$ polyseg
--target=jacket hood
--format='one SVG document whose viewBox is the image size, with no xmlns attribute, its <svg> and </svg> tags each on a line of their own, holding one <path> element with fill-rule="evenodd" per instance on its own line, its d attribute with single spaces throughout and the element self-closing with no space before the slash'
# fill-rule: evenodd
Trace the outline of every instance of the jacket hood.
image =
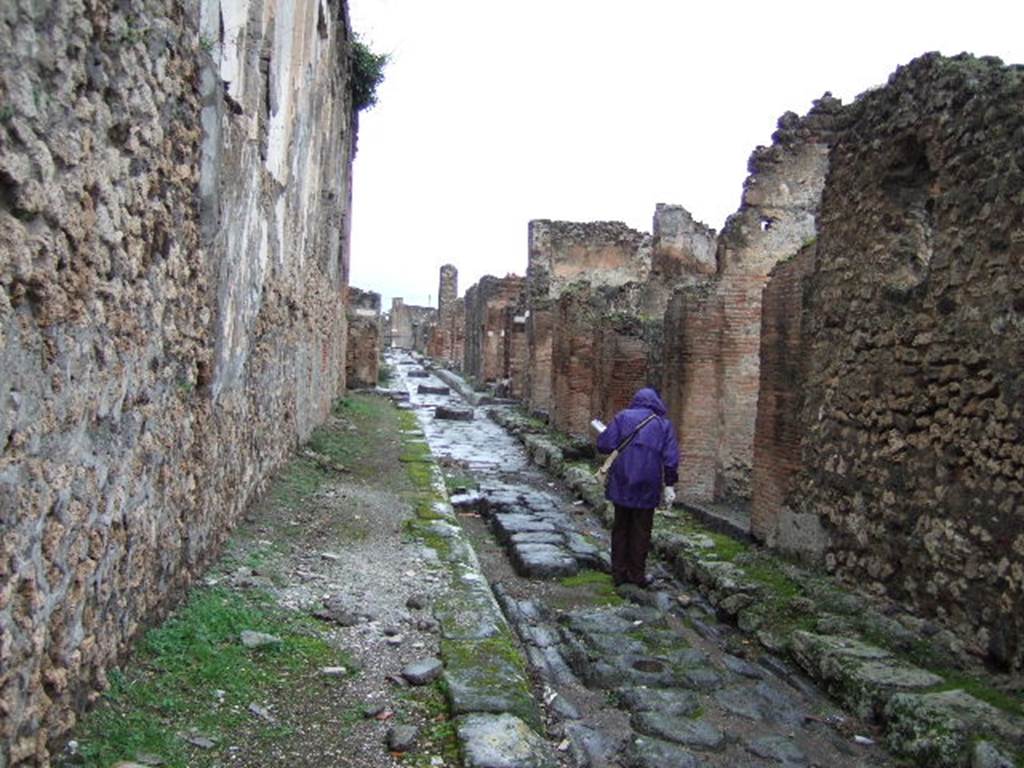
<svg viewBox="0 0 1024 768">
<path fill-rule="evenodd" d="M 655 391 L 650 388 L 641 388 L 634 396 L 630 404 L 629 408 L 645 408 L 650 410 L 659 416 L 665 416 L 667 411 L 665 406 Z"/>
</svg>

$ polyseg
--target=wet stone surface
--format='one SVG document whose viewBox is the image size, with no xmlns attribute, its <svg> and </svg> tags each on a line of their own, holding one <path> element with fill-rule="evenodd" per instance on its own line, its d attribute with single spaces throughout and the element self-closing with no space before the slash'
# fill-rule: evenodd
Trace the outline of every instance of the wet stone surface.
<svg viewBox="0 0 1024 768">
<path fill-rule="evenodd" d="M 409 394 L 435 458 L 465 486 L 450 499 L 502 610 L 519 639 L 534 680 L 534 694 L 543 705 L 548 742 L 541 745 L 516 742 L 515 754 L 543 752 L 550 765 L 596 768 L 604 766 L 752 768 L 766 766 L 875 767 L 895 765 L 877 745 L 854 743 L 853 733 L 875 735 L 865 725 L 840 712 L 797 668 L 766 654 L 729 625 L 718 620 L 715 610 L 688 584 L 679 583 L 653 560 L 648 568 L 658 579 L 652 589 L 613 589 L 608 578 L 608 536 L 599 519 L 566 488 L 529 462 L 521 444 L 485 415 L 486 407 L 472 407 L 473 421 L 433 419 L 435 407 L 470 408 L 456 395 L 419 392 L 416 384 L 437 385 L 441 380 L 408 383 Z M 469 753 L 468 765 L 489 765 L 494 753 Z M 515 724 L 503 723 L 503 738 L 516 733 Z"/>
</svg>

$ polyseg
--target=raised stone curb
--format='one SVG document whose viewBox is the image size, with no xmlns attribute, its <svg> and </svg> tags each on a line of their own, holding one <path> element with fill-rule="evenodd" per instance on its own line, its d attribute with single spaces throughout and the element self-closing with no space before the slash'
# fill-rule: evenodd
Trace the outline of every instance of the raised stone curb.
<svg viewBox="0 0 1024 768">
<path fill-rule="evenodd" d="M 526 670 L 527 664 L 482 572 L 474 550 L 458 523 L 447 493 L 443 473 L 433 460 L 425 463 L 429 470 L 432 491 L 439 500 L 432 504 L 426 519 L 421 515 L 412 530 L 434 551 L 451 576 L 451 590 L 433 607 L 442 637 L 440 651 L 445 689 L 453 715 L 459 717 L 457 731 L 467 768 L 518 768 L 528 766 L 555 766 L 546 753 L 549 744 L 539 735 L 543 724 L 539 708 L 533 697 Z M 494 761 L 495 754 L 504 756 L 512 762 Z"/>
<path fill-rule="evenodd" d="M 484 405 L 493 403 L 493 398 L 489 395 L 483 393 L 475 392 L 469 384 L 454 372 L 438 367 L 433 370 L 433 375 L 447 384 L 453 389 L 457 391 L 470 405 L 474 406 Z"/>
</svg>

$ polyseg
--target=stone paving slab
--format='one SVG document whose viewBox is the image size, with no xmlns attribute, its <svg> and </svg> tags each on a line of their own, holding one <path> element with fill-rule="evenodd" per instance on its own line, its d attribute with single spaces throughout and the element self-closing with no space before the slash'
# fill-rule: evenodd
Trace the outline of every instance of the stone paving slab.
<svg viewBox="0 0 1024 768">
<path fill-rule="evenodd" d="M 457 719 L 457 733 L 463 749 L 464 768 L 555 768 L 556 763 L 549 753 L 548 746 L 533 730 L 517 717 L 507 714 L 474 714 Z"/>
</svg>

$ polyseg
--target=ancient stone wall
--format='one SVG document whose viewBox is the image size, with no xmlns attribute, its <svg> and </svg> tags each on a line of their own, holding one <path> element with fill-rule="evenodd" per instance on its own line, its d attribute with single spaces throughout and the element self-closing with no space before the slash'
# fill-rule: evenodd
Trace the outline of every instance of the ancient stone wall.
<svg viewBox="0 0 1024 768">
<path fill-rule="evenodd" d="M 683 289 L 672 301 L 666 317 L 666 343 L 672 364 L 666 366 L 666 398 L 671 417 L 680 431 L 685 460 L 678 488 L 681 496 L 700 503 L 720 502 L 743 503 L 750 499 L 754 436 L 760 374 L 759 367 L 761 294 L 773 265 L 792 256 L 816 235 L 815 223 L 840 104 L 826 94 L 803 119 L 789 112 L 781 118 L 771 146 L 757 148 L 751 156 L 740 210 L 729 218 L 717 242 L 717 271 L 711 283 Z"/>
<path fill-rule="evenodd" d="M 553 378 L 559 364 L 555 358 L 556 315 L 565 316 L 566 307 L 557 307 L 558 299 L 568 286 L 583 281 L 595 287 L 617 287 L 645 280 L 650 272 L 651 256 L 651 237 L 617 222 L 584 223 L 542 220 L 529 222 L 529 257 L 527 273 L 527 303 L 526 326 L 528 355 L 531 362 L 529 373 L 525 380 L 525 398 L 532 409 L 550 414 L 557 403 Z M 572 347 L 566 338 L 561 343 L 563 351 Z"/>
<path fill-rule="evenodd" d="M 91 3 L 4 4 L 0 20 L 0 404 L 0 764 L 46 763 L 47 745 L 74 724 L 76 708 L 94 699 L 129 640 L 195 578 L 266 477 L 327 413 L 344 386 L 348 208 L 354 120 L 349 90 L 347 9 L 338 0 L 293 3 L 142 0 L 129 4 L 99 0 Z"/>
<path fill-rule="evenodd" d="M 437 322 L 437 310 L 433 308 L 406 304 L 402 298 L 396 296 L 392 301 L 390 316 L 390 346 L 397 348 L 419 351 L 425 353 Z"/>
<path fill-rule="evenodd" d="M 381 351 L 381 295 L 349 286 L 348 291 L 347 313 L 348 321 L 348 338 L 346 362 L 346 373 L 348 388 L 365 387 L 375 387 L 378 380 Z"/>
<path fill-rule="evenodd" d="M 442 266 L 439 273 L 438 314 L 437 324 L 431 344 L 430 356 L 444 364 L 461 363 L 463 356 L 459 326 L 464 324 L 464 316 L 460 317 L 461 313 L 458 298 L 458 273 L 455 266 L 448 264 Z"/>
<path fill-rule="evenodd" d="M 993 60 L 927 55 L 896 71 L 886 86 L 865 94 L 850 108 L 849 125 L 833 152 L 820 215 L 816 261 L 807 281 L 802 325 L 808 353 L 801 424 L 803 469 L 788 499 L 800 513 L 819 515 L 829 535 L 826 566 L 851 581 L 910 604 L 956 627 L 974 649 L 1008 668 L 1024 669 L 1024 350 L 1024 94 L 1024 71 Z"/>
<path fill-rule="evenodd" d="M 512 319 L 515 309 L 519 306 L 525 285 L 522 277 L 511 275 L 501 278 L 487 275 L 467 291 L 465 298 L 465 332 L 463 370 L 481 382 L 498 382 L 509 378 L 513 365 L 522 365 L 512 359 Z"/>
</svg>

